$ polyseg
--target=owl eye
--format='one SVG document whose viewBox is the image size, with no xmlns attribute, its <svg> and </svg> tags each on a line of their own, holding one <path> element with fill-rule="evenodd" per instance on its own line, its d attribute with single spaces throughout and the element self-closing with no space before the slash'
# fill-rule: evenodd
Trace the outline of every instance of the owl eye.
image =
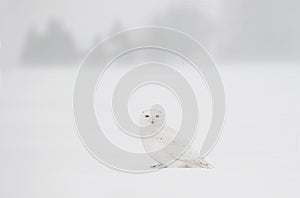
<svg viewBox="0 0 300 198">
<path fill-rule="evenodd" d="M 150 115 L 146 115 L 144 116 L 148 118 L 149 116 Z"/>
</svg>

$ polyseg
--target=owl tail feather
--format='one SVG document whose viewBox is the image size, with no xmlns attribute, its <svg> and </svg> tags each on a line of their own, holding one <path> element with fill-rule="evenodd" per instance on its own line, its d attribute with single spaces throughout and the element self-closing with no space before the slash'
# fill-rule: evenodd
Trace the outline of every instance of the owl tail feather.
<svg viewBox="0 0 300 198">
<path fill-rule="evenodd" d="M 186 163 L 186 166 L 190 168 L 204 168 L 209 169 L 214 168 L 214 167 L 203 159 L 199 158 L 197 159 L 195 161 L 195 159 Z"/>
</svg>

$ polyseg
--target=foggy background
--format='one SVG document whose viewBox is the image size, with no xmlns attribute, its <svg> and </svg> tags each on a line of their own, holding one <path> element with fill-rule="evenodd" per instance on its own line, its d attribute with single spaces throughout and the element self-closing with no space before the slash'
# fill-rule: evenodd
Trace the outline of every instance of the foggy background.
<svg viewBox="0 0 300 198">
<path fill-rule="evenodd" d="M 300 77 L 299 59 L 300 45 L 299 1 L 243 0 L 181 0 L 126 0 L 75 1 L 67 0 L 40 1 L 34 0 L 0 0 L 0 187 L 0 197 L 142 197 L 166 197 L 201 196 L 218 197 L 222 196 L 241 197 L 299 197 L 300 171 L 300 123 L 300 95 L 299 91 Z M 190 35 L 200 42 L 209 52 L 218 66 L 224 84 L 227 101 L 226 119 L 222 137 L 212 153 L 206 159 L 216 167 L 212 170 L 165 170 L 143 175 L 120 173 L 101 164 L 86 151 L 77 134 L 73 119 L 72 104 L 72 95 L 74 83 L 81 61 L 96 44 L 114 33 L 124 30 L 142 26 L 162 26 L 177 29 Z M 129 38 L 119 43 L 114 43 L 111 47 L 117 47 L 133 38 Z"/>
</svg>

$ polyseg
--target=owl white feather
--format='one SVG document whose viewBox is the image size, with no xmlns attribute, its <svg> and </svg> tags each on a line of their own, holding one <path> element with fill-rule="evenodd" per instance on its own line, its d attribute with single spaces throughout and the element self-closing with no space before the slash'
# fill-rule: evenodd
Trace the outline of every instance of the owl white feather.
<svg viewBox="0 0 300 198">
<path fill-rule="evenodd" d="M 185 147 L 184 141 L 184 137 L 177 136 L 177 131 L 165 125 L 165 115 L 164 111 L 156 109 L 147 110 L 143 111 L 139 118 L 140 130 L 144 135 L 145 133 L 150 134 L 155 134 L 149 137 L 142 138 L 142 143 L 146 152 L 149 153 L 160 150 L 168 145 L 174 146 L 178 148 L 179 147 Z M 160 159 L 156 156 L 150 155 L 154 160 L 158 162 L 158 163 L 151 166 L 153 168 L 166 168 L 164 167 L 173 168 L 212 168 L 212 166 L 206 162 L 203 158 L 201 158 L 199 154 L 196 150 L 190 147 L 182 154 L 177 157 L 170 149 L 166 154 L 173 157 L 174 161 L 170 164 L 165 164 L 165 161 Z M 177 137 L 175 141 L 176 135 Z"/>
</svg>

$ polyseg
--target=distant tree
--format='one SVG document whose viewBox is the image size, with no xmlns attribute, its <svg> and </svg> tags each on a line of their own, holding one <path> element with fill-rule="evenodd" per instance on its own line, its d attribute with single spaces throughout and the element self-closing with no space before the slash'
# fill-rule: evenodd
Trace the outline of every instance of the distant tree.
<svg viewBox="0 0 300 198">
<path fill-rule="evenodd" d="M 70 33 L 65 30 L 59 21 L 55 20 L 51 20 L 48 26 L 47 31 L 43 34 L 38 34 L 32 29 L 30 29 L 27 35 L 23 49 L 21 60 L 22 62 L 30 64 L 64 64 L 73 63 L 78 60 L 79 57 L 81 57 L 81 53 L 77 49 L 74 41 Z"/>
</svg>

